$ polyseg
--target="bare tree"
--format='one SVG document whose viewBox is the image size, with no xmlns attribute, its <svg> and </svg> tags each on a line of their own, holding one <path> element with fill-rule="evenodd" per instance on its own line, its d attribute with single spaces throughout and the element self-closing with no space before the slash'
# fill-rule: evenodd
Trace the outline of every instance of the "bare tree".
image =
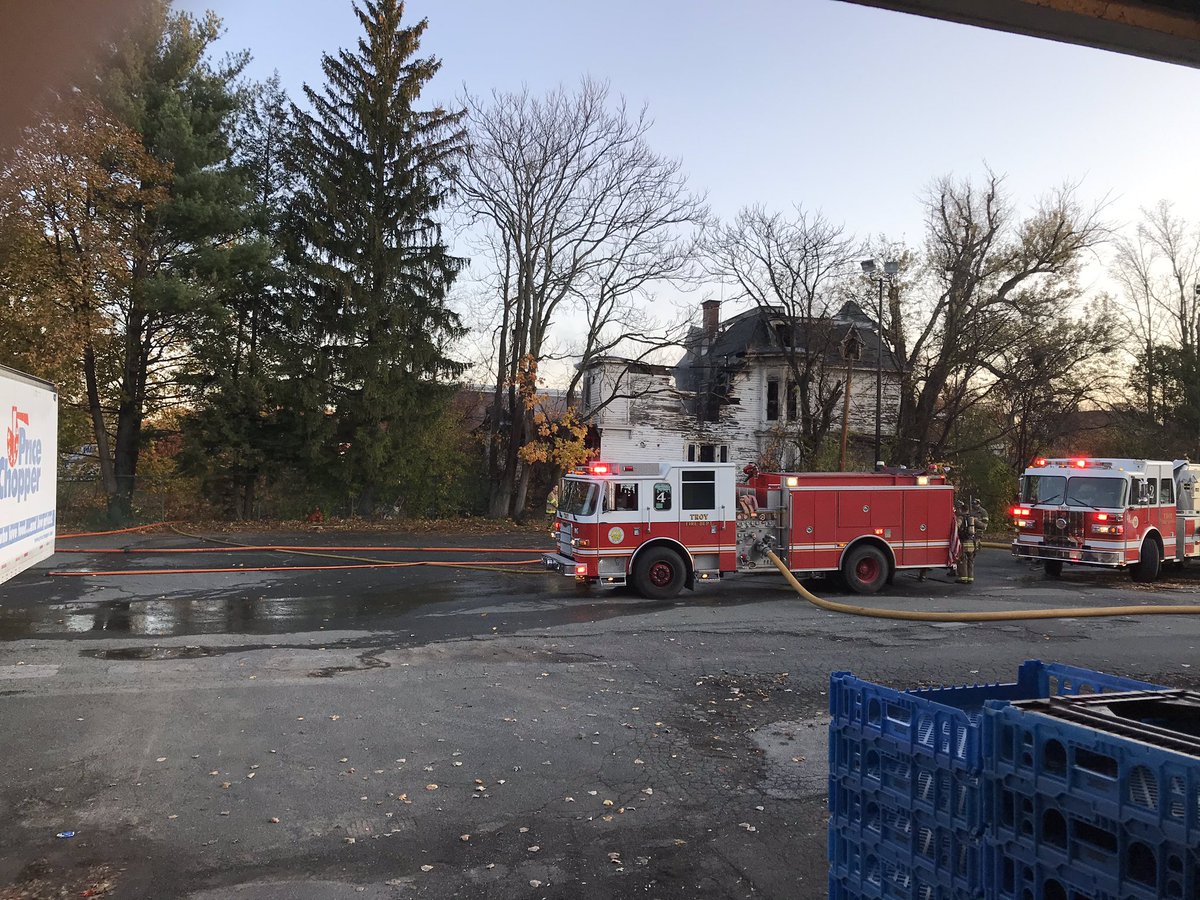
<svg viewBox="0 0 1200 900">
<path fill-rule="evenodd" d="M 1075 185 L 1067 184 L 1043 197 L 1028 216 L 1019 218 L 1003 188 L 1002 178 L 989 171 L 982 185 L 946 177 L 934 182 L 926 200 L 927 232 L 923 267 L 894 306 L 903 309 L 906 353 L 895 459 L 915 466 L 952 450 L 954 423 L 981 404 L 1014 373 L 1008 365 L 1021 357 L 1020 348 L 1034 348 L 1050 331 L 1061 328 L 1061 318 L 1079 300 L 1078 273 L 1085 254 L 1106 239 L 1107 230 L 1100 217 L 1102 206 L 1085 208 L 1077 198 Z M 977 436 L 977 440 L 994 440 L 1003 435 Z"/>
<path fill-rule="evenodd" d="M 586 80 L 574 94 L 561 88 L 541 98 L 528 93 L 493 93 L 488 101 L 467 97 L 471 148 L 459 180 L 466 214 L 484 230 L 483 255 L 491 266 L 489 277 L 499 314 L 495 336 L 495 374 L 487 453 L 492 485 L 488 514 L 498 517 L 523 513 L 532 468 L 522 463 L 520 451 L 535 435 L 534 411 L 529 402 L 540 365 L 567 354 L 553 330 L 571 316 L 583 320 L 583 345 L 574 351 L 584 364 L 624 343 L 642 347 L 641 353 L 661 342 L 644 307 L 655 288 L 686 276 L 694 254 L 691 234 L 707 215 L 702 199 L 689 192 L 679 163 L 653 153 L 646 140 L 651 124 L 645 109 L 632 114 L 622 101 L 611 102 L 607 86 Z M 568 404 L 572 403 L 579 375 L 568 385 Z"/>
<path fill-rule="evenodd" d="M 1200 242 L 1200 228 L 1175 215 L 1172 204 L 1165 199 L 1151 209 L 1145 209 L 1133 235 L 1118 240 L 1111 273 L 1121 286 L 1127 306 L 1130 326 L 1137 342 L 1135 353 L 1139 360 L 1139 379 L 1144 398 L 1144 412 L 1154 422 L 1171 418 L 1184 427 L 1190 446 L 1180 449 L 1194 452 L 1200 435 Z"/>
<path fill-rule="evenodd" d="M 1010 468 L 1017 472 L 1035 456 L 1052 451 L 1062 440 L 1073 438 L 1080 427 L 1077 413 L 1089 406 L 1098 407 L 1112 384 L 1112 359 L 1118 348 L 1118 319 L 1105 296 L 1087 306 L 1078 317 L 1065 311 L 1047 316 L 1023 330 L 1022 339 L 1001 350 L 993 367 L 995 388 L 990 402 L 1002 412 L 1001 423 Z M 987 441 L 994 436 L 985 433 L 979 437 Z M 960 437 L 960 447 L 970 445 Z"/>
<path fill-rule="evenodd" d="M 1154 271 L 1154 255 L 1151 247 L 1136 237 L 1132 239 L 1124 237 L 1117 239 L 1114 257 L 1110 269 L 1115 280 L 1120 285 L 1125 305 L 1125 316 L 1134 345 L 1130 352 L 1142 361 L 1142 376 L 1141 380 L 1143 410 L 1149 420 L 1156 421 L 1160 418 L 1156 390 L 1158 382 L 1157 372 L 1161 367 L 1155 363 L 1156 336 L 1159 344 L 1164 342 L 1165 336 L 1161 327 L 1156 330 L 1157 307 Z"/>
<path fill-rule="evenodd" d="M 825 363 L 837 339 L 829 305 L 852 271 L 856 247 L 851 237 L 819 213 L 810 213 L 797 205 L 791 217 L 754 207 L 742 209 L 732 222 L 717 230 L 706 244 L 711 273 L 736 287 L 741 298 L 750 300 L 771 321 L 779 322 L 775 338 L 788 370 L 790 384 L 786 389 L 789 406 L 796 405 L 795 431 L 791 436 L 806 465 L 817 455 L 831 427 L 845 386 L 844 366 L 828 368 Z"/>
</svg>

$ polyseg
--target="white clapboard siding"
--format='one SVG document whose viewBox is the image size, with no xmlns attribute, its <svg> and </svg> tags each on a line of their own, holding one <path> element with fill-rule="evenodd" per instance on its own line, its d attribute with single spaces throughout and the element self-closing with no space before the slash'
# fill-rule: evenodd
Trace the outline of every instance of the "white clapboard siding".
<svg viewBox="0 0 1200 900">
<path fill-rule="evenodd" d="M 623 361 L 607 360 L 596 364 L 587 377 L 594 379 L 589 397 L 593 406 L 598 399 L 611 398 L 605 407 L 588 416 L 600 437 L 601 459 L 639 461 L 687 458 L 689 444 L 726 446 L 728 461 L 742 465 L 759 461 L 764 451 L 787 440 L 793 424 L 787 421 L 786 371 L 775 367 L 751 366 L 734 375 L 727 401 L 719 407 L 719 421 L 702 421 L 696 394 L 677 390 L 670 370 L 658 367 L 655 371 L 626 373 Z M 875 371 L 856 370 L 851 384 L 850 429 L 856 434 L 872 434 L 875 422 Z M 894 431 L 899 400 L 899 383 L 885 372 L 881 416 L 882 433 L 889 435 Z M 767 382 L 773 377 L 780 381 L 778 420 L 766 420 Z M 840 430 L 842 410 L 840 403 L 834 417 L 834 430 Z"/>
</svg>

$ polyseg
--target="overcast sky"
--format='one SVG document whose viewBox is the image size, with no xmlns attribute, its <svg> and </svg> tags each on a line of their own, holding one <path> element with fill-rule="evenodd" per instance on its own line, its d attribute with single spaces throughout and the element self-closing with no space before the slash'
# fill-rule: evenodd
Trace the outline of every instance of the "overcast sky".
<svg viewBox="0 0 1200 900">
<path fill-rule="evenodd" d="M 1137 220 L 1139 208 L 1171 198 L 1180 214 L 1200 221 L 1200 71 L 1112 53 L 968 27 L 829 0 L 609 0 L 601 5 L 559 0 L 408 0 L 406 16 L 430 20 L 421 51 L 441 58 L 444 67 L 424 94 L 427 103 L 450 103 L 466 89 L 476 94 L 529 87 L 535 93 L 588 76 L 606 80 L 635 106 L 646 103 L 655 122 L 649 140 L 658 152 L 681 160 L 694 188 L 707 194 L 714 212 L 726 219 L 750 203 L 786 212 L 797 203 L 822 212 L 861 238 L 879 234 L 920 245 L 924 233 L 920 198 L 935 176 L 980 176 L 986 164 L 1003 175 L 1018 204 L 1025 205 L 1067 180 L 1080 181 L 1083 200 L 1110 199 L 1107 217 L 1117 227 Z M 251 50 L 250 76 L 263 79 L 277 70 L 288 93 L 299 100 L 303 83 L 321 86 L 320 54 L 355 45 L 361 30 L 347 0 L 183 0 L 183 10 L 215 9 L 227 27 L 219 50 Z M 1085 295 L 1114 288 L 1097 259 L 1085 269 Z M 715 285 L 696 294 L 663 297 L 690 312 L 702 297 L 729 298 Z M 477 352 L 488 354 L 483 334 Z"/>
<path fill-rule="evenodd" d="M 946 23 L 828 0 L 765 0 L 733 3 L 726 0 L 610 0 L 602 5 L 546 0 L 408 0 L 406 15 L 430 19 L 422 50 L 440 57 L 444 67 L 425 95 L 431 101 L 452 101 L 465 85 L 472 93 L 573 84 L 584 74 L 605 80 L 634 104 L 646 102 L 655 121 L 650 140 L 659 152 L 681 158 L 695 188 L 707 191 L 715 211 L 726 217 L 750 202 L 783 209 L 796 202 L 822 210 L 858 234 L 880 233 L 920 240 L 919 196 L 935 175 L 980 173 L 985 162 L 1003 174 L 1018 198 L 1028 200 L 1066 179 L 1082 179 L 1087 196 L 1113 195 L 1115 219 L 1132 220 L 1138 208 L 1171 197 L 1192 218 L 1200 204 L 1200 121 L 1200 71 L 1110 53 Z M 215 9 L 227 26 L 222 48 L 252 51 L 251 75 L 264 78 L 276 69 L 293 97 L 304 83 L 321 84 L 320 55 L 356 43 L 360 30 L 348 0 L 186 0 L 185 10 Z"/>
</svg>

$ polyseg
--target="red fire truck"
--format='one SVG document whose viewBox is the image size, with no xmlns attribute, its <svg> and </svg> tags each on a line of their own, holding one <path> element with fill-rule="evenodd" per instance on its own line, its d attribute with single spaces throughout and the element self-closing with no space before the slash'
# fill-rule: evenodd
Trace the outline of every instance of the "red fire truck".
<svg viewBox="0 0 1200 900">
<path fill-rule="evenodd" d="M 1011 511 L 1017 534 L 1011 546 L 1014 557 L 1042 562 L 1048 576 L 1060 576 L 1065 563 L 1112 568 L 1128 568 L 1136 581 L 1151 581 L 1158 577 L 1163 562 L 1199 556 L 1197 490 L 1200 467 L 1185 460 L 1169 461 L 1085 457 L 1079 458 L 1039 458 L 1022 474 L 1019 503 Z"/>
<path fill-rule="evenodd" d="M 678 462 L 632 463 L 595 462 L 569 473 L 561 483 L 555 530 L 559 552 L 544 555 L 546 566 L 583 582 L 611 586 L 630 584 L 644 597 L 670 598 L 700 582 L 771 565 L 764 552 L 772 548 L 796 574 L 840 572 L 851 589 L 864 594 L 879 591 L 898 570 L 946 567 L 955 521 L 953 488 L 941 474 L 899 473 L 758 473 L 749 467 L 747 480 L 739 485 L 734 464 Z"/>
</svg>

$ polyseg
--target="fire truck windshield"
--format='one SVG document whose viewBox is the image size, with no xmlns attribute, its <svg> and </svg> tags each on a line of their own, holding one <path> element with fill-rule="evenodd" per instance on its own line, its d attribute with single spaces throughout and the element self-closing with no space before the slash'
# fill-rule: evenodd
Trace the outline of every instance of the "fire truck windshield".
<svg viewBox="0 0 1200 900">
<path fill-rule="evenodd" d="M 1101 477 L 1072 477 L 1068 479 L 1066 498 L 1067 505 L 1078 505 L 1102 508 L 1124 507 L 1127 482 L 1125 478 Z"/>
<path fill-rule="evenodd" d="M 1050 504 L 1063 502 L 1066 478 L 1062 476 L 1036 475 L 1024 475 L 1021 480 L 1021 502 L 1029 504 Z"/>
<path fill-rule="evenodd" d="M 596 501 L 599 493 L 597 484 L 579 480 L 563 479 L 558 510 L 559 514 L 584 517 L 593 515 L 596 508 Z"/>
<path fill-rule="evenodd" d="M 1094 508 L 1124 508 L 1128 480 L 1123 478 L 1075 476 L 1069 478 L 1056 475 L 1027 475 L 1022 478 L 1021 491 L 1021 502 L 1029 504 L 1084 506 Z"/>
</svg>

